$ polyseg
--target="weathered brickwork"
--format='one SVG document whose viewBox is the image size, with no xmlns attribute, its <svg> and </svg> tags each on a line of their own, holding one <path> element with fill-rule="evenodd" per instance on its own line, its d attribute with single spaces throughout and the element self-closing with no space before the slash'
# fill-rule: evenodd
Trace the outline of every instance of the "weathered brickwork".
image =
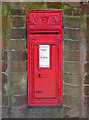
<svg viewBox="0 0 89 120">
<path fill-rule="evenodd" d="M 7 3 L 3 3 L 3 14 L 2 21 L 3 33 L 2 50 L 0 50 L 0 54 L 2 54 L 2 61 L 0 61 L 0 65 L 2 62 L 2 71 L 0 71 L 0 78 L 2 75 L 2 91 L 3 95 L 2 98 L 3 104 L 2 102 L 3 117 L 5 118 L 9 117 L 14 118 L 63 118 L 65 117 L 70 118 L 73 113 L 72 111 L 76 110 L 76 111 L 73 117 L 81 117 L 80 103 L 80 84 L 82 81 L 83 85 L 83 96 L 84 100 L 83 104 L 86 109 L 89 104 L 89 85 L 88 87 L 89 81 L 88 82 L 89 77 L 88 63 L 89 61 L 89 51 L 87 48 L 86 56 L 83 56 L 86 58 L 84 70 L 84 80 L 83 78 L 80 82 L 80 52 L 81 54 L 80 44 L 81 40 L 80 39 L 80 34 L 81 30 L 80 26 L 81 22 L 83 23 L 85 27 L 83 31 L 82 32 L 84 35 L 84 40 L 87 41 L 87 45 L 89 45 L 89 41 L 87 40 L 86 25 L 86 14 L 87 16 L 86 8 L 86 4 L 83 5 L 79 3 L 71 3 L 67 4 L 61 3 L 63 4 L 57 3 Z M 63 13 L 63 103 L 64 104 L 59 107 L 52 107 L 32 108 L 28 107 L 27 102 L 27 48 L 26 27 L 26 23 L 27 11 L 30 9 L 62 9 Z M 85 18 L 81 20 L 81 15 L 83 12 L 83 18 Z M 81 14 L 81 9 L 83 9 L 83 11 Z M 89 112 L 87 109 L 87 113 Z"/>
<path fill-rule="evenodd" d="M 64 105 L 68 106 L 72 108 L 78 106 L 79 104 L 79 71 L 80 67 L 79 69 L 80 52 L 79 48 L 80 40 L 79 36 L 80 28 L 80 11 L 78 10 L 74 10 L 74 9 L 70 7 L 69 9 L 64 9 L 64 26 L 63 24 L 64 28 L 64 43 L 63 58 L 63 62 L 64 60 L 63 65 L 64 69 L 63 76 L 64 86 L 63 84 L 64 94 Z M 75 117 L 78 114 L 77 111 Z M 69 117 L 68 115 L 67 117 Z"/>
<path fill-rule="evenodd" d="M 26 30 L 24 29 L 11 29 L 11 39 L 22 39 L 26 38 Z"/>
<path fill-rule="evenodd" d="M 7 72 L 7 65 L 8 67 L 7 62 L 7 44 L 8 36 L 6 30 L 8 26 L 8 20 L 7 15 L 8 17 L 7 13 L 6 13 L 2 15 L 2 40 L 3 38 L 2 45 L 2 61 L 0 59 L 0 65 L 2 63 L 2 71 L 0 71 L 0 77 L 2 74 L 2 117 L 6 118 L 9 117 L 8 110 L 8 98 L 7 85 L 8 81 L 7 80 L 7 75 L 6 70 Z M 6 8 L 7 10 L 7 6 L 1 6 L 3 7 L 3 12 Z"/>
<path fill-rule="evenodd" d="M 87 39 L 86 43 L 87 41 L 87 45 L 86 58 L 85 71 L 86 74 L 85 75 L 84 85 L 85 83 L 84 90 L 85 100 L 84 104 L 86 108 L 87 112 L 87 116 L 89 119 L 89 1 L 87 6 L 86 4 L 86 8 L 84 5 L 85 8 L 83 13 L 85 14 L 83 15 L 87 15 Z M 87 12 L 84 11 L 87 10 Z"/>
<path fill-rule="evenodd" d="M 11 43 L 11 48 L 12 52 L 14 50 L 22 50 L 26 49 L 26 40 L 12 40 Z"/>
<path fill-rule="evenodd" d="M 26 61 L 26 51 L 24 50 L 22 51 L 12 51 L 11 54 L 11 60 L 14 61 Z"/>
<path fill-rule="evenodd" d="M 14 27 L 25 27 L 25 22 L 26 22 L 24 18 L 25 17 L 12 17 L 11 20 L 11 24 L 12 22 L 11 26 Z"/>
<path fill-rule="evenodd" d="M 79 41 L 65 41 L 64 43 L 64 47 L 65 51 L 71 50 L 75 50 L 78 51 L 79 49 Z"/>
</svg>

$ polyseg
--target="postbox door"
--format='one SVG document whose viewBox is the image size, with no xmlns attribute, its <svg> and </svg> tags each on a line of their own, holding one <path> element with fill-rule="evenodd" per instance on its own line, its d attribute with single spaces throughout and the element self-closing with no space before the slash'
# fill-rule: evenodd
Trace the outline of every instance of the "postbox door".
<svg viewBox="0 0 89 120">
<path fill-rule="evenodd" d="M 41 98 L 45 99 L 48 98 L 52 99 L 51 98 L 55 99 L 57 96 L 57 85 L 58 87 L 57 83 L 58 79 L 57 81 L 58 77 L 58 58 L 57 45 L 53 45 L 49 44 L 51 45 L 34 45 L 34 57 L 33 55 L 34 59 L 33 57 L 34 61 L 33 63 L 34 65 L 34 91 L 35 95 L 34 93 L 34 98 Z"/>
</svg>

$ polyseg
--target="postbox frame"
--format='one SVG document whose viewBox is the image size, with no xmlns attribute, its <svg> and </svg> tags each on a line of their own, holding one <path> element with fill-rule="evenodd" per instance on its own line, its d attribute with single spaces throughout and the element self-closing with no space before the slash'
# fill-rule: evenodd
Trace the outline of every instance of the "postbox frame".
<svg viewBox="0 0 89 120">
<path fill-rule="evenodd" d="M 43 41 L 40 40 L 42 39 L 37 36 L 39 35 L 31 35 L 31 31 L 29 31 L 29 22 L 27 25 L 27 54 L 28 58 L 27 56 L 28 60 L 27 63 L 28 67 L 27 65 L 28 75 L 28 105 L 33 106 L 57 106 L 62 104 L 63 103 L 63 99 L 62 90 L 63 92 L 62 88 L 63 90 L 62 85 L 62 32 L 61 35 L 57 34 L 59 35 L 50 34 L 52 35 L 45 34 L 46 38 L 48 36 L 52 36 L 50 37 L 51 39 L 51 41 L 47 42 L 48 39 L 44 39 Z M 48 99 L 46 100 L 48 101 L 44 100 L 46 101 L 42 100 L 44 101 L 41 100 L 37 101 L 34 99 L 33 98 L 32 87 L 34 86 L 32 85 L 33 77 L 32 79 L 33 73 L 33 56 L 32 58 L 33 52 L 33 46 L 36 45 L 47 45 L 45 44 L 50 45 L 58 45 L 58 47 L 59 61 L 58 59 L 60 66 L 59 64 L 60 68 L 59 70 L 58 68 L 59 76 L 59 81 L 58 81 L 60 84 L 59 88 L 57 89 L 59 89 L 59 93 L 60 95 L 58 97 L 58 101 L 51 99 L 52 100 Z M 44 12 L 42 13 L 47 12 L 54 12 L 54 11 L 38 11 L 40 12 Z M 51 69 L 51 65 L 50 68 L 39 68 L 38 66 L 38 69 Z M 61 27 L 59 28 L 62 28 L 62 23 L 60 23 Z M 59 11 L 55 11 L 55 14 L 56 12 L 60 12 Z M 51 37 L 54 36 L 53 40 Z M 41 36 L 39 37 L 42 37 L 42 33 Z M 41 31 L 44 32 L 46 31 Z M 51 63 L 51 58 L 50 61 Z M 34 10 L 33 12 L 35 12 Z M 36 30 L 35 32 L 37 32 Z M 48 32 L 47 30 L 46 32 Z"/>
</svg>

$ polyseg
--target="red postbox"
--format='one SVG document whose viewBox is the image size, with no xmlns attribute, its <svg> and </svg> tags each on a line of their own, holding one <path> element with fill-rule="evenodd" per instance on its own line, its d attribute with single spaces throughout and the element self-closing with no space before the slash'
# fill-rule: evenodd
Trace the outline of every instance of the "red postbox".
<svg viewBox="0 0 89 120">
<path fill-rule="evenodd" d="M 61 105 L 63 101 L 62 92 L 62 12 L 58 10 L 53 10 L 51 11 L 47 10 L 41 11 L 29 11 L 27 14 L 27 47 L 28 45 L 27 51 L 28 65 L 27 63 L 28 71 L 28 104 L 31 106 L 52 106 Z"/>
</svg>

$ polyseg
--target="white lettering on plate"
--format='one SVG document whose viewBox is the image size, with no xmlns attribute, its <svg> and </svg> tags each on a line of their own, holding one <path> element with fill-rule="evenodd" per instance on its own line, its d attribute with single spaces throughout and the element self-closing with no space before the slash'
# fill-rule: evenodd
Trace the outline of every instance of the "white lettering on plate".
<svg viewBox="0 0 89 120">
<path fill-rule="evenodd" d="M 50 66 L 50 46 L 48 45 L 39 45 L 39 67 L 44 68 L 49 68 Z"/>
</svg>

